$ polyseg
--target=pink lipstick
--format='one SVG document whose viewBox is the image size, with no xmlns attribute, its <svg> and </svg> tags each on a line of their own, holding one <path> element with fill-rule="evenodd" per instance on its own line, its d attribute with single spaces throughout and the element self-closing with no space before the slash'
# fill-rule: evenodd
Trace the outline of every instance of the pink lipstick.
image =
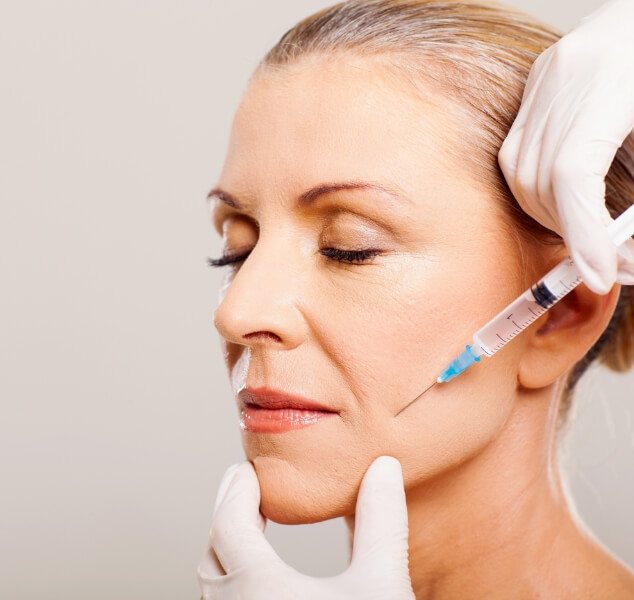
<svg viewBox="0 0 634 600">
<path fill-rule="evenodd" d="M 239 392 L 238 396 L 241 404 L 240 425 L 242 430 L 258 433 L 279 433 L 308 426 L 338 415 L 338 411 L 303 397 L 264 387 L 257 388 L 247 387 Z"/>
</svg>

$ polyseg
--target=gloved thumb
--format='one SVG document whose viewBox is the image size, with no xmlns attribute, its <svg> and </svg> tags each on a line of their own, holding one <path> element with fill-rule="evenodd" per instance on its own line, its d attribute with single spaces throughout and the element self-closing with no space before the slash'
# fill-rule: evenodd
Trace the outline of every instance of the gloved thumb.
<svg viewBox="0 0 634 600">
<path fill-rule="evenodd" d="M 253 466 L 248 460 L 238 465 L 217 508 L 212 522 L 210 539 L 211 545 L 227 574 L 259 560 L 280 561 L 279 557 L 264 536 L 266 521 L 259 510 L 260 498 L 259 482 Z"/>
<path fill-rule="evenodd" d="M 211 539 L 209 539 L 206 550 L 199 563 L 197 571 L 199 579 L 203 581 L 213 577 L 221 576 L 226 574 L 215 552 L 211 546 Z M 240 463 L 236 463 L 227 468 L 220 483 L 215 502 L 213 513 L 215 515 L 230 485 L 234 475 Z"/>
</svg>

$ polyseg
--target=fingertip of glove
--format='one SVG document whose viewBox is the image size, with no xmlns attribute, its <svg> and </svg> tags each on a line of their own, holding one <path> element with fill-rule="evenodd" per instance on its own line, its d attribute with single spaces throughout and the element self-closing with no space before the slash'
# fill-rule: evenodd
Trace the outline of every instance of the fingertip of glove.
<svg viewBox="0 0 634 600">
<path fill-rule="evenodd" d="M 616 266 L 612 269 L 590 263 L 582 254 L 572 258 L 579 270 L 583 283 L 592 291 L 597 294 L 604 295 L 610 292 L 616 280 Z"/>
<path fill-rule="evenodd" d="M 229 486 L 236 482 L 239 478 L 242 479 L 247 472 L 255 473 L 252 463 L 248 460 L 244 460 L 239 462 L 235 463 L 228 468 L 226 472 L 227 481 Z"/>
<path fill-rule="evenodd" d="M 373 477 L 378 477 L 383 481 L 401 482 L 403 477 L 401 464 L 399 460 L 392 456 L 384 455 L 375 459 L 371 465 L 370 468 Z"/>
<path fill-rule="evenodd" d="M 240 467 L 243 462 L 239 462 L 231 465 L 226 469 L 222 482 L 228 485 L 233 481 L 235 474 Z"/>
<path fill-rule="evenodd" d="M 226 469 L 219 486 L 214 511 L 215 513 L 225 497 L 235 478 L 235 475 L 243 464 L 249 461 L 241 461 L 231 465 Z"/>
</svg>

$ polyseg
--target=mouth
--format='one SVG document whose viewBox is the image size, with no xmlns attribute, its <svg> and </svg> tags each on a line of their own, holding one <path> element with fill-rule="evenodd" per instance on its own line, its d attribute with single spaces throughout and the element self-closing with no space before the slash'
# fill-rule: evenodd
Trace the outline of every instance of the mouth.
<svg viewBox="0 0 634 600">
<path fill-rule="evenodd" d="M 238 392 L 241 410 L 240 417 L 240 426 L 242 430 L 255 433 L 279 433 L 309 426 L 338 415 L 338 411 L 312 400 L 303 397 L 264 387 L 257 388 L 247 387 Z"/>
</svg>

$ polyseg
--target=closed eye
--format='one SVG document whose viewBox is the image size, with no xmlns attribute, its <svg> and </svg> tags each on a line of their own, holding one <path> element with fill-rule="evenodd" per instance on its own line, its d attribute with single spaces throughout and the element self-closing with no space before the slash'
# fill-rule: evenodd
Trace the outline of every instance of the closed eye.
<svg viewBox="0 0 634 600">
<path fill-rule="evenodd" d="M 336 248 L 325 248 L 319 251 L 321 254 L 338 262 L 353 264 L 362 264 L 368 262 L 374 257 L 380 254 L 382 250 L 374 249 L 347 250 Z M 250 255 L 251 249 L 249 252 L 237 254 L 227 254 L 215 259 L 210 257 L 207 258 L 207 262 L 210 267 L 219 267 L 244 261 Z"/>
</svg>

